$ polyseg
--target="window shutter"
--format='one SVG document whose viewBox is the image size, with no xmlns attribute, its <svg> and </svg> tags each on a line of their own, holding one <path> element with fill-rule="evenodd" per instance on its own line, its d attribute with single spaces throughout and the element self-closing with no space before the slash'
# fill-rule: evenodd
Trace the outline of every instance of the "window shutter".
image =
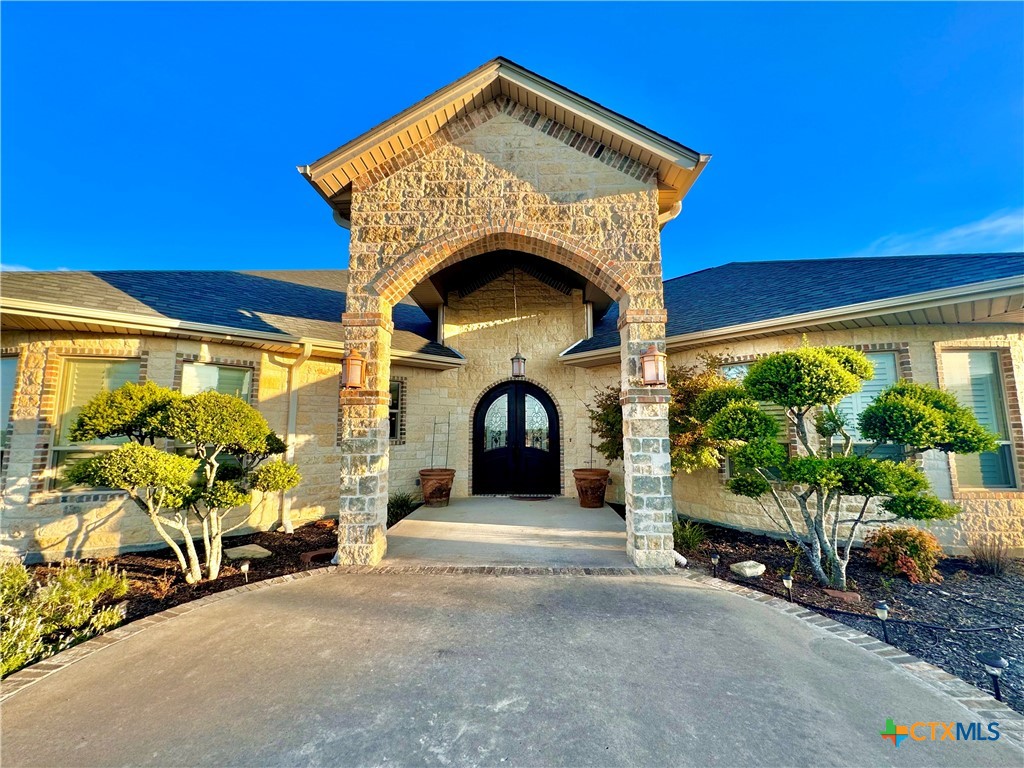
<svg viewBox="0 0 1024 768">
<path fill-rule="evenodd" d="M 870 381 L 866 381 L 860 391 L 844 398 L 837 406 L 837 411 L 844 416 L 847 424 L 847 430 L 855 442 L 864 441 L 859 431 L 858 420 L 863 411 L 870 405 L 879 394 L 897 381 L 896 356 L 892 353 L 870 353 L 865 356 L 873 364 L 874 376 Z"/>
<path fill-rule="evenodd" d="M 82 408 L 99 393 L 115 389 L 129 381 L 138 381 L 140 369 L 139 361 L 82 360 L 67 360 L 64 384 L 64 395 L 61 422 L 58 441 L 58 445 L 69 445 L 67 434 Z"/>
</svg>

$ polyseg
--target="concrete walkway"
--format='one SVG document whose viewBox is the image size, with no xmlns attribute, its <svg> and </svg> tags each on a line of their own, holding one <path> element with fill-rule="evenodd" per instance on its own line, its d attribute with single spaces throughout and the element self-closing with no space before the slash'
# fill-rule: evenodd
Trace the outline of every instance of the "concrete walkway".
<svg viewBox="0 0 1024 768">
<path fill-rule="evenodd" d="M 245 592 L 199 607 L 89 655 L 15 694 L 4 703 L 1 761 L 4 766 L 405 766 L 1021 766 L 1023 754 L 1004 739 L 993 742 L 905 742 L 898 748 L 880 738 L 887 717 L 901 723 L 983 719 L 898 667 L 833 635 L 759 603 L 674 576 L 519 576 L 383 574 L 326 574 Z"/>
<path fill-rule="evenodd" d="M 384 564 L 396 566 L 506 566 L 623 568 L 632 566 L 626 554 L 625 522 L 609 507 L 598 509 L 581 509 L 576 499 L 558 498 L 543 500 L 519 501 L 506 498 L 475 497 L 452 500 L 448 507 L 438 508 L 421 507 L 388 531 L 388 551 Z"/>
</svg>

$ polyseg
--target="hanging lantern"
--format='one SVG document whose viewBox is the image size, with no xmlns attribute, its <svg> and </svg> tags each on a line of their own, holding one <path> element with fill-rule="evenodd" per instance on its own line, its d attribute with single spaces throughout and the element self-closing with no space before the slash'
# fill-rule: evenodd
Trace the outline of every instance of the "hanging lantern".
<svg viewBox="0 0 1024 768">
<path fill-rule="evenodd" d="M 356 349 L 352 349 L 342 358 L 342 386 L 347 389 L 363 389 L 365 380 L 365 360 Z"/>
<path fill-rule="evenodd" d="M 667 385 L 667 355 L 657 350 L 655 345 L 651 344 L 646 352 L 640 355 L 643 383 L 650 387 L 663 387 Z"/>
<path fill-rule="evenodd" d="M 512 368 L 512 378 L 520 379 L 526 377 L 526 359 L 518 350 L 515 355 L 511 358 Z"/>
<path fill-rule="evenodd" d="M 516 269 L 514 263 L 512 269 L 513 318 L 517 324 L 516 337 L 516 354 L 511 358 L 512 368 L 512 378 L 517 379 L 525 378 L 526 374 L 526 359 L 522 354 L 520 350 L 520 340 L 518 328 L 518 307 L 516 285 Z"/>
</svg>

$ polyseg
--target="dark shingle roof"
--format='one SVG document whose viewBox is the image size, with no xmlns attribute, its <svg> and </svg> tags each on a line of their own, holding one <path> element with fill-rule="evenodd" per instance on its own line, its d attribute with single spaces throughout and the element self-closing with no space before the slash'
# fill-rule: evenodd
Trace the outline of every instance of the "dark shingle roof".
<svg viewBox="0 0 1024 768">
<path fill-rule="evenodd" d="M 345 307 L 348 273 L 344 270 L 237 271 L 183 271 L 5 272 L 0 283 L 0 296 L 82 308 L 167 318 L 257 332 L 339 341 L 342 337 L 340 318 Z M 410 302 L 395 306 L 393 316 L 396 328 L 393 342 L 396 349 L 459 358 L 456 352 L 433 341 L 432 322 L 419 307 Z"/>
<path fill-rule="evenodd" d="M 711 330 L 794 315 L 978 283 L 1002 278 L 1019 277 L 1024 286 L 1024 253 L 849 258 L 747 262 L 734 262 L 668 280 L 664 284 L 665 303 L 668 313 L 667 336 Z M 617 306 L 613 307 L 595 328 L 593 337 L 571 349 L 571 354 L 619 346 Z"/>
<path fill-rule="evenodd" d="M 92 309 L 123 312 L 260 332 L 341 341 L 340 314 L 344 312 L 348 274 L 345 270 L 211 271 L 4 272 L 0 287 L 1 296 Z M 1024 253 L 945 255 L 746 262 L 735 262 L 668 280 L 664 284 L 665 304 L 668 311 L 667 336 L 679 335 L 955 287 L 1002 278 L 1019 277 L 1024 285 Z M 396 349 L 458 358 L 458 353 L 434 341 L 431 320 L 409 298 L 394 308 Z M 594 336 L 570 350 L 574 353 L 618 347 L 616 304 L 596 326 Z"/>
</svg>

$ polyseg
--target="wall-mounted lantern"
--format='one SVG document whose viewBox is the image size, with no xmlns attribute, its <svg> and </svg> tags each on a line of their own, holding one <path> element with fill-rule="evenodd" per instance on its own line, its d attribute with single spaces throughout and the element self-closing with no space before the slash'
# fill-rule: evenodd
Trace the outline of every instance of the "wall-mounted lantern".
<svg viewBox="0 0 1024 768">
<path fill-rule="evenodd" d="M 640 355 L 643 384 L 650 387 L 663 387 L 667 385 L 667 355 L 657 350 L 655 345 L 651 344 L 646 352 Z"/>
<path fill-rule="evenodd" d="M 342 386 L 347 389 L 363 389 L 365 381 L 365 360 L 356 349 L 352 349 L 342 358 Z"/>
<path fill-rule="evenodd" d="M 521 379 L 526 377 L 526 358 L 517 350 L 516 354 L 511 358 L 512 370 L 512 378 Z"/>
</svg>

